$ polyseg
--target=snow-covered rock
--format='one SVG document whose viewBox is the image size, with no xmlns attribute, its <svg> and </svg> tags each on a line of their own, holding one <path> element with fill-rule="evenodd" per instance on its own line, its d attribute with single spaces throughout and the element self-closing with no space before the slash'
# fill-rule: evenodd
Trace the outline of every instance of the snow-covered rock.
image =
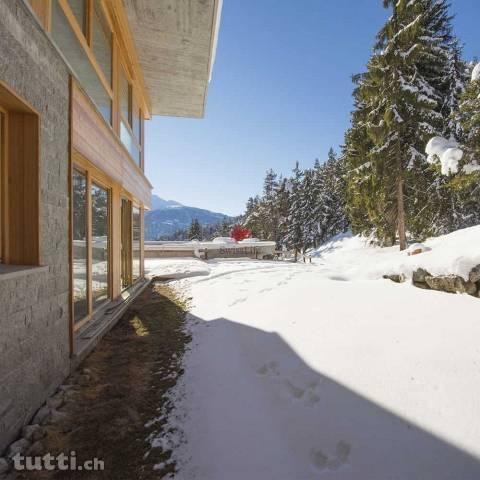
<svg viewBox="0 0 480 480">
<path fill-rule="evenodd" d="M 475 282 L 480 282 L 480 265 L 478 265 L 472 269 L 469 275 L 469 278 L 470 282 L 477 283 Z"/>
<path fill-rule="evenodd" d="M 452 293 L 466 293 L 472 295 L 476 294 L 477 289 L 475 284 L 469 281 L 466 281 L 461 277 L 454 275 L 444 275 L 436 277 L 430 276 L 425 276 L 425 282 L 428 286 L 430 288 L 434 290 Z"/>
<path fill-rule="evenodd" d="M 414 243 L 409 246 L 407 250 L 407 253 L 409 256 L 414 255 L 430 250 L 427 246 L 421 243 Z"/>
</svg>

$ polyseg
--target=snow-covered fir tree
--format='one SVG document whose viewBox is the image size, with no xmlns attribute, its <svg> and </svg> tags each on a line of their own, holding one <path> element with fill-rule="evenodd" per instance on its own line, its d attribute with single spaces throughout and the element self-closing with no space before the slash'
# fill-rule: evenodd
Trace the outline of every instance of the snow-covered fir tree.
<svg viewBox="0 0 480 480">
<path fill-rule="evenodd" d="M 319 176 L 321 180 L 320 197 L 316 200 L 319 207 L 318 219 L 321 226 L 321 231 L 319 232 L 318 243 L 321 243 L 339 233 L 343 232 L 347 229 L 348 225 L 345 208 L 345 164 L 343 158 L 338 158 L 332 148 L 328 153 L 328 158 L 323 169 L 323 175 Z"/>
<path fill-rule="evenodd" d="M 299 167 L 299 163 L 297 162 L 293 170 L 293 174 L 290 180 L 290 202 L 288 214 L 288 220 L 286 236 L 284 240 L 287 247 L 294 251 L 295 260 L 297 259 L 298 255 L 305 247 L 304 238 L 304 228 L 303 224 L 304 218 L 302 210 L 303 204 L 303 199 L 302 186 L 304 173 Z"/>
<path fill-rule="evenodd" d="M 352 128 L 347 134 L 345 151 L 348 167 L 348 199 L 355 204 L 349 206 L 349 213 L 359 213 L 359 204 L 366 206 L 367 217 L 364 229 L 376 234 L 382 243 L 393 244 L 398 237 L 401 249 L 405 248 L 407 232 L 416 239 L 435 233 L 442 221 L 437 203 L 444 201 L 439 172 L 427 163 L 423 148 L 430 137 L 448 132 L 455 135 L 456 127 L 448 120 L 462 87 L 462 65 L 456 40 L 452 35 L 447 1 L 441 0 L 384 0 L 385 7 L 391 8 L 392 14 L 378 35 L 374 53 L 369 63 L 367 72 L 357 78 L 357 87 L 355 91 L 356 107 L 361 109 L 360 115 L 353 116 Z M 369 199 L 357 199 L 351 190 L 360 185 Z M 373 146 L 358 136 L 362 131 L 366 132 Z M 354 226 L 364 223 L 356 218 L 351 220 Z"/>
<path fill-rule="evenodd" d="M 471 74 L 471 80 L 465 90 L 460 100 L 457 112 L 453 116 L 454 120 L 459 124 L 461 146 L 464 153 L 463 164 L 480 164 L 480 62 L 474 68 Z"/>
<path fill-rule="evenodd" d="M 260 205 L 260 198 L 257 194 L 257 196 L 249 198 L 246 205 L 246 209 L 244 214 L 242 217 L 242 223 L 245 227 L 249 228 L 252 232 L 253 237 L 257 237 L 261 238 L 261 227 L 259 207 Z"/>
<path fill-rule="evenodd" d="M 285 247 L 295 252 L 295 258 L 301 253 L 310 248 L 315 247 L 338 233 L 343 232 L 349 227 L 345 207 L 345 181 L 344 160 L 339 159 L 331 149 L 327 160 L 322 165 L 317 159 L 313 169 L 301 170 L 297 162 L 290 178 L 282 178 L 269 169 L 266 175 L 262 197 L 252 197 L 248 200 L 242 224 L 253 231 L 253 235 L 265 239 L 275 240 L 279 249 Z"/>
<path fill-rule="evenodd" d="M 199 219 L 194 218 L 192 221 L 190 226 L 188 230 L 188 239 L 191 240 L 201 240 L 202 238 L 202 228 L 198 220 Z"/>
<path fill-rule="evenodd" d="M 302 226 L 302 250 L 315 246 L 317 234 L 316 221 L 315 222 L 314 211 L 317 200 L 314 188 L 315 175 L 313 170 L 307 169 L 304 173 L 299 192 L 300 196 L 300 205 L 297 214 L 298 217 Z"/>
</svg>

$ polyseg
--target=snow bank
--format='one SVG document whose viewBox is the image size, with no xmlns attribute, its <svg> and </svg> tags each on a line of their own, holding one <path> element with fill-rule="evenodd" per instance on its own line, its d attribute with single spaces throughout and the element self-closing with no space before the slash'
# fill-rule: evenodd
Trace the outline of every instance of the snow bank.
<svg viewBox="0 0 480 480">
<path fill-rule="evenodd" d="M 408 250 L 400 253 L 398 246 L 389 248 L 381 248 L 369 245 L 366 238 L 349 234 L 343 234 L 336 237 L 316 250 L 313 255 L 315 261 L 334 271 L 343 271 L 342 275 L 349 279 L 378 279 L 387 274 L 403 274 L 409 278 L 417 268 L 423 268 L 435 276 L 452 274 L 460 276 L 467 280 L 469 273 L 473 267 L 480 264 L 480 225 L 453 232 L 447 235 L 431 238 L 422 244 L 422 248 L 428 250 L 416 255 L 408 256 Z"/>
</svg>

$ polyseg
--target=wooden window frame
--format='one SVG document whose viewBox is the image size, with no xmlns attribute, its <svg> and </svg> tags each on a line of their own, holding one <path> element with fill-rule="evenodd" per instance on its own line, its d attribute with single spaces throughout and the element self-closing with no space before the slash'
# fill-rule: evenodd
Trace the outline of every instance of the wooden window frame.
<svg viewBox="0 0 480 480">
<path fill-rule="evenodd" d="M 110 30 L 112 51 L 112 81 L 110 85 L 95 57 L 93 50 L 93 30 L 94 0 L 85 0 L 86 6 L 86 25 L 84 33 L 69 5 L 67 0 L 57 0 L 69 24 L 92 66 L 103 87 L 110 98 L 112 109 L 112 115 L 110 123 L 103 119 L 115 133 L 136 167 L 144 173 L 144 139 L 145 99 L 135 82 L 132 73 L 125 60 L 125 54 L 120 46 L 110 13 L 107 8 L 104 0 L 100 0 L 102 12 Z M 119 88 L 120 68 L 122 68 L 129 85 L 129 118 L 125 119 L 121 113 L 120 106 L 120 95 Z M 122 120 L 139 152 L 138 164 L 121 140 L 120 124 Z M 140 119 L 140 138 L 137 138 L 132 129 L 133 96 L 138 106 Z M 51 20 L 51 12 L 49 15 Z"/>
<path fill-rule="evenodd" d="M 82 319 L 75 321 L 74 317 L 73 300 L 73 292 L 72 295 L 72 321 L 73 331 L 76 332 L 92 319 L 96 312 L 113 299 L 113 236 L 114 232 L 113 223 L 112 194 L 113 187 L 111 181 L 102 173 L 92 166 L 75 151 L 73 155 L 72 175 L 75 170 L 86 176 L 86 188 L 87 192 L 86 201 L 87 222 L 86 227 L 87 251 L 87 296 L 88 312 L 86 316 Z M 108 261 L 109 265 L 108 274 L 108 298 L 94 309 L 93 306 L 92 282 L 92 210 L 91 187 L 93 184 L 107 191 L 108 197 L 108 225 L 109 229 L 108 240 Z M 71 276 L 72 290 L 74 285 L 73 259 L 73 249 L 72 247 L 71 258 Z M 73 225 L 73 192 L 71 192 L 71 222 Z M 73 235 L 70 241 L 73 242 Z"/>
<path fill-rule="evenodd" d="M 105 76 L 101 67 L 97 61 L 93 52 L 92 45 L 92 14 L 93 4 L 92 0 L 86 0 L 86 14 L 87 18 L 86 23 L 86 35 L 84 35 L 83 31 L 79 25 L 68 3 L 68 0 L 57 0 L 68 22 L 79 42 L 99 79 L 113 103 L 113 90 Z M 112 40 L 112 65 L 114 52 Z M 102 2 L 102 7 L 105 17 L 106 13 Z M 112 34 L 113 39 L 113 31 Z"/>
<path fill-rule="evenodd" d="M 142 234 L 143 219 L 142 221 L 143 213 L 143 207 L 135 202 L 131 202 L 131 212 L 132 216 L 131 223 L 131 284 L 133 285 L 139 281 L 143 277 L 142 246 L 142 239 L 143 233 Z M 140 232 L 139 245 L 140 243 L 139 256 L 140 268 L 138 277 L 134 279 L 133 268 L 133 263 L 134 255 L 133 257 L 134 234 L 134 209 L 138 210 L 140 217 Z"/>
<path fill-rule="evenodd" d="M 143 148 L 144 142 L 144 116 L 139 96 L 134 87 L 134 82 L 130 73 L 126 67 L 126 63 L 122 55 L 118 55 L 117 63 L 117 80 L 118 84 L 117 89 L 118 93 L 117 97 L 117 106 L 116 110 L 118 118 L 118 132 L 120 137 L 120 122 L 122 122 L 125 126 L 130 135 L 133 142 L 138 149 L 140 154 L 139 163 L 136 162 L 123 144 L 123 142 L 121 142 L 127 151 L 130 157 L 141 170 L 144 171 L 144 152 Z M 122 71 L 128 84 L 128 118 L 125 118 L 120 107 L 120 70 Z M 133 131 L 133 110 L 134 98 L 139 110 L 140 120 L 140 138 L 137 138 Z"/>
<path fill-rule="evenodd" d="M 6 110 L 0 106 L 0 264 L 4 263 L 5 256 L 3 248 L 5 244 L 4 236 L 6 227 L 4 221 L 6 214 L 5 207 L 6 203 L 6 199 L 3 197 L 6 190 L 4 184 L 7 176 L 6 169 L 6 157 L 7 153 L 6 134 L 8 128 L 7 121 L 8 115 Z"/>
<path fill-rule="evenodd" d="M 127 275 L 126 273 L 127 280 L 125 285 L 123 282 L 123 265 L 124 259 L 122 255 L 120 260 L 121 262 L 121 288 L 122 292 L 130 288 L 134 284 L 133 279 L 133 202 L 131 196 L 122 191 L 120 199 L 121 219 L 120 228 L 120 232 L 121 242 L 123 242 L 123 237 L 125 233 L 123 229 L 124 223 L 123 214 L 122 210 L 123 206 L 123 202 L 126 201 L 128 206 L 129 212 L 129 218 L 127 218 L 129 231 L 128 233 L 130 238 L 129 241 L 129 247 L 127 253 Z"/>
<path fill-rule="evenodd" d="M 0 112 L 2 116 L 2 136 L 0 144 L 2 151 L 0 166 L 2 170 L 0 190 L 0 233 L 1 263 L 8 265 L 24 265 L 39 266 L 41 261 L 40 242 L 40 117 L 39 113 L 0 80 Z"/>
<path fill-rule="evenodd" d="M 30 6 L 31 8 L 46 31 L 50 31 L 51 13 L 51 0 L 29 0 Z"/>
<path fill-rule="evenodd" d="M 129 272 L 128 276 L 129 278 L 129 282 L 127 286 L 122 286 L 121 288 L 122 292 L 133 286 L 141 280 L 144 276 L 144 214 L 145 208 L 138 202 L 126 190 L 122 190 L 120 197 L 120 206 L 123 199 L 129 202 L 130 213 L 129 218 L 130 233 L 129 231 L 130 242 L 128 254 L 128 260 L 129 264 L 128 268 Z M 133 276 L 133 208 L 139 209 L 140 215 L 140 274 L 138 278 L 134 279 Z M 120 235 L 124 234 L 122 233 L 120 225 Z"/>
</svg>

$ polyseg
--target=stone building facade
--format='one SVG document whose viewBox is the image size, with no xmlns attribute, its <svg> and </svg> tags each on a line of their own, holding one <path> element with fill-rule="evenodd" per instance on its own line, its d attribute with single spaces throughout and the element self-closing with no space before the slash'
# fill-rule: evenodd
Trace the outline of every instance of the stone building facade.
<svg viewBox="0 0 480 480">
<path fill-rule="evenodd" d="M 148 281 L 144 276 L 143 213 L 150 205 L 152 187 L 144 173 L 144 121 L 155 115 L 203 117 L 208 83 L 211 78 L 222 0 L 194 0 L 173 4 L 170 0 L 0 0 L 0 456 L 47 399 L 115 322 Z"/>
<path fill-rule="evenodd" d="M 40 266 L 32 267 L 0 266 L 0 451 L 14 438 L 18 431 L 69 372 L 69 289 L 68 220 L 69 96 L 69 69 L 26 4 L 17 0 L 1 0 L 0 5 L 0 80 L 41 115 L 40 130 L 40 238 Z"/>
</svg>

